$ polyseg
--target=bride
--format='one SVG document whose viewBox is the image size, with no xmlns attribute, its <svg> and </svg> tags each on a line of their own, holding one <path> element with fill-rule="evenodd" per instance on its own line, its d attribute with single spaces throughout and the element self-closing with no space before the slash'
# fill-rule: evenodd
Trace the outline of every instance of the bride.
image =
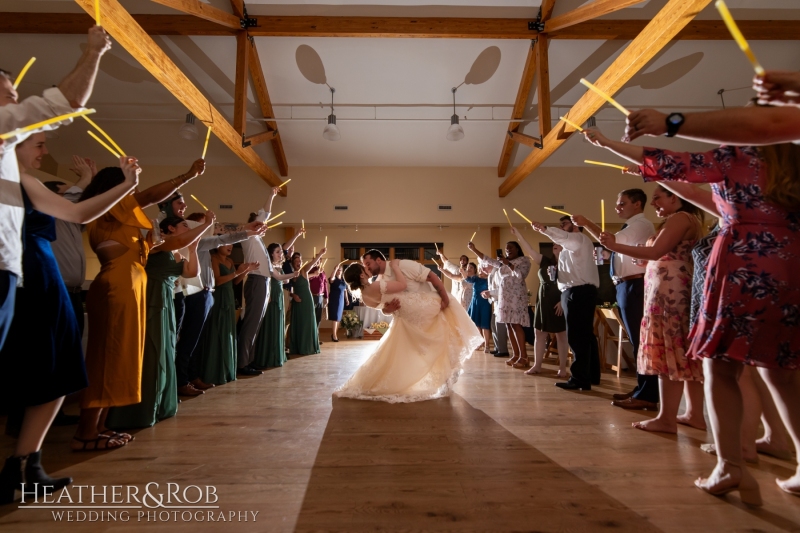
<svg viewBox="0 0 800 533">
<path fill-rule="evenodd" d="M 399 303 L 390 327 L 371 356 L 346 382 L 334 392 L 334 397 L 402 403 L 440 398 L 448 395 L 462 371 L 462 364 L 483 341 L 474 324 L 460 305 L 450 305 L 442 308 L 442 298 L 425 282 L 417 292 L 410 291 L 406 273 L 419 269 L 420 265 L 414 262 L 394 260 L 385 265 L 385 271 L 375 283 L 369 282 L 373 274 L 360 264 L 351 264 L 343 275 L 351 291 L 360 291 L 362 300 L 366 306 L 380 309 L 395 299 Z"/>
</svg>

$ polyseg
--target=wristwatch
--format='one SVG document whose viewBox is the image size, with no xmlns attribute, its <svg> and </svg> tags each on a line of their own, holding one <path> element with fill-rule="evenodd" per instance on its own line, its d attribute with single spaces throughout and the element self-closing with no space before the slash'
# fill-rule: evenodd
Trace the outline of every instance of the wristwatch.
<svg viewBox="0 0 800 533">
<path fill-rule="evenodd" d="M 672 113 L 666 117 L 666 123 L 667 131 L 665 135 L 667 137 L 674 137 L 678 132 L 680 128 L 683 124 L 685 120 L 684 115 L 680 113 Z"/>
</svg>

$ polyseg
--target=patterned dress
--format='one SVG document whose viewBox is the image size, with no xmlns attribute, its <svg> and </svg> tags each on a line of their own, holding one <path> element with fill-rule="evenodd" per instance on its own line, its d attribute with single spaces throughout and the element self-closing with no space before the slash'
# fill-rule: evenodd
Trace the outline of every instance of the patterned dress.
<svg viewBox="0 0 800 533">
<path fill-rule="evenodd" d="M 702 307 L 703 299 L 703 291 L 706 277 L 708 261 L 713 248 L 713 244 L 719 233 L 720 229 L 719 225 L 715 225 L 713 229 L 698 241 L 692 251 L 692 256 L 694 264 L 694 271 L 692 285 L 692 294 L 690 318 L 690 329 L 694 327 Z"/>
<path fill-rule="evenodd" d="M 702 362 L 688 358 L 688 341 L 693 265 L 691 253 L 697 239 L 682 240 L 674 249 L 655 261 L 648 261 L 645 274 L 644 313 L 640 330 L 640 346 L 637 361 L 638 373 L 645 375 L 663 375 L 674 381 L 703 381 Z M 697 229 L 696 234 L 700 233 L 700 224 L 696 218 L 686 212 L 679 212 L 670 216 L 681 216 L 691 218 Z M 651 237 L 650 244 L 655 237 Z"/>
<path fill-rule="evenodd" d="M 509 324 L 518 324 L 526 327 L 530 327 L 530 318 L 528 310 L 528 303 L 527 286 L 525 280 L 530 272 L 532 263 L 530 258 L 524 256 L 515 258 L 509 262 L 515 266 L 513 270 L 505 265 L 500 261 L 486 256 L 485 260 L 499 270 L 501 281 L 498 293 L 498 301 L 495 311 L 497 322 Z"/>
<path fill-rule="evenodd" d="M 763 192 L 767 177 L 767 168 L 756 147 L 722 147 L 705 153 L 677 153 L 654 149 L 644 149 L 644 163 L 640 168 L 645 181 L 660 180 L 711 183 L 717 209 L 722 215 L 722 226 L 709 258 L 702 312 L 692 330 L 690 350 L 692 357 L 722 358 L 761 367 L 794 370 L 800 369 L 800 277 L 797 272 L 800 261 L 800 212 L 791 212 L 767 200 Z"/>
</svg>

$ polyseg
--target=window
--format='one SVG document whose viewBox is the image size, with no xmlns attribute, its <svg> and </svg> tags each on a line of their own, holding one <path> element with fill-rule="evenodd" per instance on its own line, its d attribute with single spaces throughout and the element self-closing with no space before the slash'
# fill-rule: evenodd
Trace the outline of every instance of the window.
<svg viewBox="0 0 800 533">
<path fill-rule="evenodd" d="M 404 259 L 419 262 L 432 270 L 441 278 L 439 270 L 434 263 L 434 259 L 437 259 L 436 250 L 436 245 L 432 243 L 342 243 L 342 258 L 350 260 L 359 260 L 362 255 L 369 250 L 376 249 L 383 253 L 387 260 L 396 259 Z M 437 243 L 440 248 L 444 245 Z"/>
</svg>

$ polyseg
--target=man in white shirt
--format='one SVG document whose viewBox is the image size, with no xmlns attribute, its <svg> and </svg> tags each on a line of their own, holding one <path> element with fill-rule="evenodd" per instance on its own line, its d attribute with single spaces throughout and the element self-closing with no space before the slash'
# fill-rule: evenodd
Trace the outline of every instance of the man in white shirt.
<svg viewBox="0 0 800 533">
<path fill-rule="evenodd" d="M 593 255 L 594 248 L 591 240 L 582 233 L 582 229 L 574 225 L 568 215 L 560 219 L 560 229 L 552 227 L 536 222 L 532 223 L 532 227 L 563 247 L 558 262 L 558 286 L 562 293 L 561 300 L 567 325 L 567 335 L 569 344 L 573 351 L 574 360 L 571 366 L 571 378 L 566 382 L 555 383 L 557 387 L 568 390 L 591 390 L 591 385 L 600 383 L 600 365 L 597 341 L 593 331 L 593 326 L 599 280 L 599 274 Z"/>
<path fill-rule="evenodd" d="M 111 47 L 110 39 L 101 27 L 95 26 L 88 31 L 88 45 L 75 67 L 56 87 L 45 90 L 42 97 L 34 96 L 18 102 L 18 95 L 11 76 L 7 71 L 0 69 L 0 133 L 4 133 L 83 108 L 91 94 L 102 55 Z M 15 147 L 33 134 L 46 130 L 52 130 L 68 122 L 61 122 L 6 139 L 0 146 L 0 346 L 4 344 L 7 332 L 13 318 L 14 300 L 17 284 L 21 282 L 22 270 L 22 245 L 21 232 L 24 213 L 19 171 Z"/>
<path fill-rule="evenodd" d="M 617 303 L 627 332 L 633 347 L 634 359 L 638 356 L 641 323 L 644 310 L 644 279 L 645 267 L 635 264 L 631 257 L 612 252 L 610 274 L 616 287 Z M 619 194 L 615 208 L 616 213 L 627 222 L 621 230 L 615 234 L 617 241 L 630 246 L 644 245 L 655 232 L 654 225 L 642 214 L 647 201 L 647 194 L 642 189 L 627 189 Z M 628 409 L 656 409 L 659 399 L 658 381 L 657 376 L 637 374 L 638 386 L 628 393 L 614 395 L 612 405 Z M 581 215 L 573 215 L 572 220 L 575 225 L 586 228 L 590 234 L 599 240 L 601 228 Z"/>
<path fill-rule="evenodd" d="M 499 290 L 502 280 L 500 276 L 500 270 L 491 265 L 487 265 L 492 269 L 488 277 L 488 290 L 482 292 L 481 297 L 485 298 L 493 305 L 493 309 L 491 323 L 491 330 L 495 349 L 490 352 L 496 357 L 503 357 L 508 358 L 509 354 L 508 349 L 508 336 L 507 329 L 504 324 L 496 322 L 496 312 Z"/>
</svg>

